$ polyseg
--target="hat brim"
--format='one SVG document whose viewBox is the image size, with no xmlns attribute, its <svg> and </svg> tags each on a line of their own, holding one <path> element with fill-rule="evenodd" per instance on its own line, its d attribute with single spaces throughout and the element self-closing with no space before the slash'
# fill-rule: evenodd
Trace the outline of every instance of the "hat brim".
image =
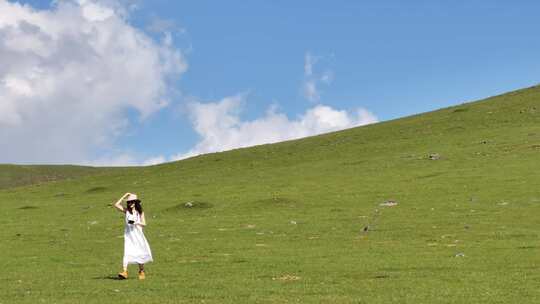
<svg viewBox="0 0 540 304">
<path fill-rule="evenodd" d="M 141 200 L 137 199 L 133 199 L 135 200 L 131 200 L 125 201 L 129 203 L 129 202 L 133 202 L 133 203 L 137 202 L 141 203 Z"/>
</svg>

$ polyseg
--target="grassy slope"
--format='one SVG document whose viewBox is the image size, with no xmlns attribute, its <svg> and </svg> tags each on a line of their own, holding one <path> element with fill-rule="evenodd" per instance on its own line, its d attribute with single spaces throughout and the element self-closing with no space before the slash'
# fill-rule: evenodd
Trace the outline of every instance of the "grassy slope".
<svg viewBox="0 0 540 304">
<path fill-rule="evenodd" d="M 540 155 L 540 88 L 536 87 L 477 102 L 393 121 L 300 140 L 204 156 L 159 166 L 129 169 L 117 174 L 87 177 L 55 183 L 0 191 L 3 215 L 1 227 L 3 272 L 0 276 L 0 302 L 97 303 L 345 303 L 536 303 L 540 301 L 538 240 L 540 203 L 538 165 Z M 143 198 L 149 224 L 145 231 L 156 261 L 148 266 L 148 279 L 144 282 L 111 280 L 122 262 L 122 214 L 113 212 L 110 204 L 125 191 L 138 192 Z M 379 207 L 380 202 L 393 198 L 400 203 L 395 207 Z M 441 160 L 427 160 L 428 153 L 440 153 Z M 372 230 L 364 234 L 361 229 L 369 223 Z M 194 208 L 182 207 L 189 201 L 194 201 Z"/>
<path fill-rule="evenodd" d="M 83 176 L 111 171 L 113 169 L 107 168 L 101 168 L 66 165 L 18 165 L 0 164 L 0 189 L 15 187 L 60 180 L 78 178 Z"/>
</svg>

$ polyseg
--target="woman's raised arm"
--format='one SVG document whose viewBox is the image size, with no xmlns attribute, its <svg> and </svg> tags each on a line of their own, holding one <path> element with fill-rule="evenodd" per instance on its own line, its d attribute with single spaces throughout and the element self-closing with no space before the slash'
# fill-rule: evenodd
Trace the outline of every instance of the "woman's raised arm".
<svg viewBox="0 0 540 304">
<path fill-rule="evenodd" d="M 114 205 L 115 208 L 119 211 L 124 213 L 125 212 L 125 208 L 122 205 L 122 201 L 131 193 L 125 193 Z"/>
</svg>

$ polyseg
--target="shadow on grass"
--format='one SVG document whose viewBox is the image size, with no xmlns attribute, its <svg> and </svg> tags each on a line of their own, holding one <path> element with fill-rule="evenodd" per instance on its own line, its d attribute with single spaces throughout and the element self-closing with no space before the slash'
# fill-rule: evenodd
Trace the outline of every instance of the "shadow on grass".
<svg viewBox="0 0 540 304">
<path fill-rule="evenodd" d="M 122 279 L 117 276 L 119 275 L 105 275 L 107 276 L 103 276 L 93 277 L 94 280 L 124 280 L 126 279 Z"/>
</svg>

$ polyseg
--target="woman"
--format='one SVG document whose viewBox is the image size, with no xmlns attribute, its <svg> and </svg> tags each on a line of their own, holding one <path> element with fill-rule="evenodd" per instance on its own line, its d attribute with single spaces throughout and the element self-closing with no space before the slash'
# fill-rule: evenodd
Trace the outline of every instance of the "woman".
<svg viewBox="0 0 540 304">
<path fill-rule="evenodd" d="M 141 280 L 145 279 L 144 264 L 153 261 L 151 251 L 148 243 L 143 233 L 143 227 L 146 226 L 145 216 L 140 201 L 135 194 L 129 193 L 125 193 L 114 205 L 114 207 L 125 214 L 124 247 L 123 268 L 123 272 L 119 273 L 118 275 L 120 279 L 128 279 L 128 274 L 127 269 L 129 264 L 139 264 L 139 279 Z M 127 206 L 125 208 L 122 204 L 123 199 L 126 199 Z"/>
</svg>

